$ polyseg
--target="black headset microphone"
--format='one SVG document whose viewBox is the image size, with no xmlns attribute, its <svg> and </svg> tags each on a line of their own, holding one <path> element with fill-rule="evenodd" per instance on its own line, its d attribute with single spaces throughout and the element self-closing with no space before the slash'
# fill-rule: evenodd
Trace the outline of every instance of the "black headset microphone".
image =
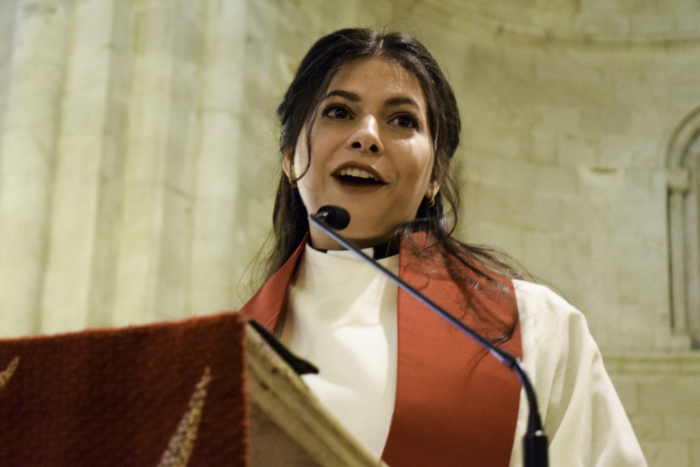
<svg viewBox="0 0 700 467">
<path fill-rule="evenodd" d="M 327 205 L 320 208 L 317 213 L 309 216 L 309 221 L 315 226 L 346 249 L 352 251 L 366 262 L 378 270 L 393 282 L 423 304 L 469 336 L 492 354 L 495 358 L 508 367 L 516 374 L 527 397 L 529 408 L 528 427 L 523 439 L 523 467 L 548 467 L 547 437 L 544 432 L 538 410 L 536 396 L 532 385 L 517 357 L 497 347 L 482 336 L 436 304 L 376 261 L 365 254 L 358 247 L 334 231 L 344 229 L 349 225 L 350 217 L 348 211 L 340 207 Z"/>
</svg>

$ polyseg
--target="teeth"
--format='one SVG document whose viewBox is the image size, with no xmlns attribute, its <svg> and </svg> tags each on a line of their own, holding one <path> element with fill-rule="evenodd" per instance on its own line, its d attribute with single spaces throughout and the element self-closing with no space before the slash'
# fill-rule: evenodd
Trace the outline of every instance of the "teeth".
<svg viewBox="0 0 700 467">
<path fill-rule="evenodd" d="M 364 170 L 358 168 L 354 168 L 348 167 L 350 168 L 345 168 L 341 170 L 338 174 L 340 176 L 349 176 L 359 178 L 377 180 L 375 176 L 368 172 Z"/>
</svg>

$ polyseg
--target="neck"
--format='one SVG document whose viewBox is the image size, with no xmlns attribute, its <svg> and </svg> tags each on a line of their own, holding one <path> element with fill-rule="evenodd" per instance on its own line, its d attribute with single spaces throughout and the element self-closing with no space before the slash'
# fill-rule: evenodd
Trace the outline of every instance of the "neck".
<svg viewBox="0 0 700 467">
<path fill-rule="evenodd" d="M 346 249 L 312 225 L 310 227 L 310 236 L 309 245 L 318 250 L 341 250 Z M 350 234 L 346 235 L 341 234 L 361 249 L 373 247 L 377 245 L 387 244 L 393 240 L 393 235 L 389 235 L 378 237 L 355 237 Z"/>
</svg>

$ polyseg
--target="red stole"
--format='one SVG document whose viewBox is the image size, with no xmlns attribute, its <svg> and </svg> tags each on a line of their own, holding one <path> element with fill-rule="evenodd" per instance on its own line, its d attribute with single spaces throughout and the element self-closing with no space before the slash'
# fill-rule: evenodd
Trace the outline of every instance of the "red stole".
<svg viewBox="0 0 700 467">
<path fill-rule="evenodd" d="M 388 439 L 381 459 L 392 467 L 424 467 L 432 464 L 446 467 L 470 465 L 482 467 L 505 467 L 509 463 L 514 437 L 520 398 L 520 384 L 513 373 L 465 335 L 403 291 L 399 289 L 398 302 L 398 349 L 396 401 Z M 512 282 L 505 277 L 489 272 L 505 292 L 496 292 L 493 284 L 462 266 L 445 260 L 437 255 L 426 260 L 415 256 L 402 246 L 400 253 L 400 276 L 453 315 L 464 318 L 465 323 L 478 328 L 475 310 L 502 323 L 511 323 L 518 315 Z M 269 330 L 274 331 L 281 313 L 286 309 L 287 290 L 306 242 L 306 238 L 290 258 L 243 307 L 240 312 L 257 320 Z M 518 357 L 522 355 L 519 323 L 515 324 L 515 333 L 500 347 Z M 472 284 L 466 297 L 451 278 L 456 273 L 468 277 Z"/>
</svg>

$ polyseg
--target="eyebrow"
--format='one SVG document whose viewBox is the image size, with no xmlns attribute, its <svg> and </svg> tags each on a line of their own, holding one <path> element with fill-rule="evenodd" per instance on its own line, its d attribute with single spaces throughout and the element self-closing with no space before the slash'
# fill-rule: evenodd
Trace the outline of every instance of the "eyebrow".
<svg viewBox="0 0 700 467">
<path fill-rule="evenodd" d="M 361 100 L 359 95 L 355 93 L 342 90 L 335 90 L 328 93 L 324 96 L 323 101 L 324 101 L 332 97 L 337 96 L 342 97 L 349 100 L 353 102 L 358 102 Z"/>
<path fill-rule="evenodd" d="M 412 106 L 419 110 L 420 110 L 420 106 L 412 99 L 408 97 L 395 97 L 387 100 L 385 104 L 392 106 L 397 106 L 407 104 Z"/>
<path fill-rule="evenodd" d="M 323 101 L 324 101 L 332 97 L 337 96 L 344 98 L 353 102 L 359 102 L 362 100 L 358 94 L 352 92 L 341 90 L 333 90 L 328 93 L 324 96 Z M 392 106 L 397 106 L 407 104 L 412 106 L 419 110 L 421 109 L 417 102 L 413 99 L 408 97 L 399 96 L 388 99 L 385 103 L 385 105 Z"/>
</svg>

